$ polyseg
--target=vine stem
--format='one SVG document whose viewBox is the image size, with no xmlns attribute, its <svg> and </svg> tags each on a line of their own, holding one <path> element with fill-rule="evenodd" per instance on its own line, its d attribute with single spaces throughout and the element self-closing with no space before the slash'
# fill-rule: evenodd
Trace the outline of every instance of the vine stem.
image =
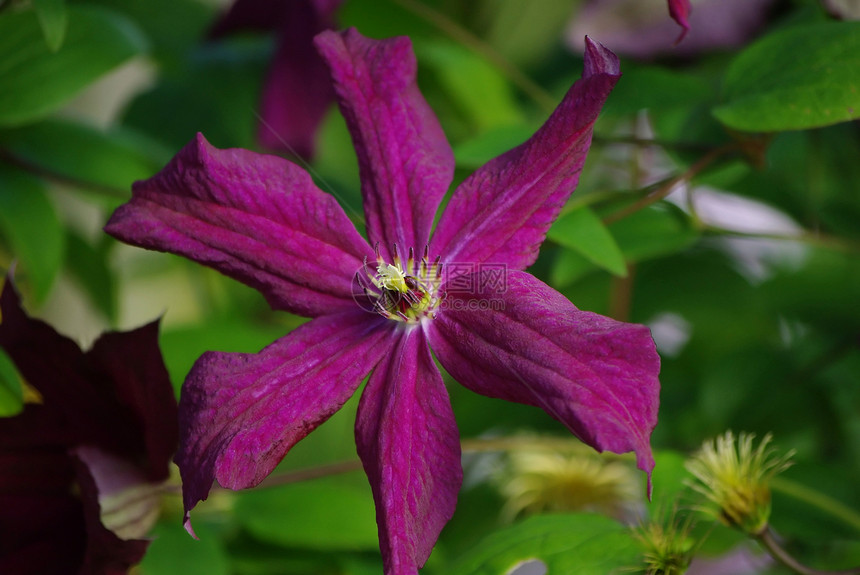
<svg viewBox="0 0 860 575">
<path fill-rule="evenodd" d="M 473 453 L 511 451 L 526 449 L 554 449 L 570 445 L 571 440 L 566 438 L 535 438 L 521 437 L 505 438 L 476 438 L 461 440 L 461 448 L 464 453 Z M 343 474 L 359 470 L 363 467 L 359 460 L 350 459 L 309 468 L 270 475 L 255 488 L 268 488 L 321 478 L 327 476 Z"/>
<path fill-rule="evenodd" d="M 685 171 L 667 180 L 651 193 L 632 204 L 607 216 L 603 220 L 604 224 L 612 224 L 668 196 L 679 183 L 689 181 L 721 157 L 737 150 L 738 146 L 734 142 L 712 150 L 703 156 Z"/>
<path fill-rule="evenodd" d="M 800 563 L 783 548 L 777 541 L 774 533 L 768 524 L 762 532 L 755 536 L 755 539 L 777 560 L 788 568 L 801 575 L 860 575 L 860 568 L 856 568 L 844 570 L 820 570 L 814 569 Z"/>
</svg>

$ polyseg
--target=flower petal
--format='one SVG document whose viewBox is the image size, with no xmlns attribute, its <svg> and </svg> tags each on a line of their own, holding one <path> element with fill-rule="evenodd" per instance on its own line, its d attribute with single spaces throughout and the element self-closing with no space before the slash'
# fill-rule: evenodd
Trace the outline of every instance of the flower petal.
<svg viewBox="0 0 860 575">
<path fill-rule="evenodd" d="M 217 150 L 199 134 L 160 173 L 148 180 L 134 183 L 132 200 L 117 209 L 105 228 L 106 232 L 125 242 L 145 248 L 175 253 L 212 267 L 261 291 L 273 307 L 302 315 L 314 316 L 354 307 L 350 282 L 366 256 L 372 252 L 333 197 L 319 190 L 306 172 L 284 159 L 239 149 Z"/>
<path fill-rule="evenodd" d="M 313 38 L 317 33 L 334 27 L 333 13 L 340 2 L 323 2 L 294 1 L 286 3 L 278 34 L 275 52 L 268 71 L 261 99 L 261 120 L 257 135 L 263 146 L 275 150 L 288 151 L 309 160 L 313 156 L 317 131 L 327 111 L 334 100 L 334 93 L 327 68 L 313 45 Z"/>
<path fill-rule="evenodd" d="M 440 374 L 431 357 L 424 333 L 419 329 L 412 329 L 401 336 L 398 344 L 374 371 L 362 395 L 356 422 L 356 444 L 373 491 L 376 504 L 380 545 L 387 575 L 416 573 L 428 558 L 441 530 L 454 513 L 458 492 L 462 482 L 459 436 L 447 392 Z"/>
<path fill-rule="evenodd" d="M 679 43 L 683 40 L 690 28 L 688 18 L 691 11 L 691 5 L 690 0 L 668 0 L 668 5 L 670 16 L 676 21 L 678 25 L 682 27 L 682 32 L 676 40 L 675 43 Z"/>
<path fill-rule="evenodd" d="M 142 443 L 147 455 L 146 460 L 136 462 L 150 481 L 160 481 L 168 478 L 170 461 L 176 451 L 178 442 L 178 409 L 172 385 L 158 345 L 159 320 L 128 332 L 111 332 L 103 334 L 86 354 L 114 384 L 116 398 L 133 413 L 132 418 L 119 411 L 125 422 L 125 427 L 135 426 L 134 430 L 136 442 Z M 121 428 L 113 427 L 107 433 L 118 434 Z M 127 452 L 121 454 L 126 458 L 135 459 Z"/>
<path fill-rule="evenodd" d="M 49 325 L 27 315 L 9 277 L 0 296 L 0 346 L 7 352 L 26 381 L 40 393 L 44 403 L 67 428 L 65 438 L 69 445 L 86 444 L 98 446 L 119 456 L 135 461 L 150 480 L 159 481 L 168 478 L 170 460 L 178 443 L 177 408 L 172 386 L 158 346 L 158 321 L 131 331 L 103 334 L 88 352 L 83 352 L 74 341 L 58 333 Z"/>
<path fill-rule="evenodd" d="M 226 488 L 239 489 L 255 486 L 267 476 L 293 446 L 339 409 L 390 347 L 393 323 L 363 311 L 350 311 L 320 317 L 300 327 L 256 354 L 207 352 L 199 358 L 186 378 L 180 398 L 180 449 L 176 457 L 182 476 L 187 529 L 187 512 L 207 496 L 214 479 Z"/>
<path fill-rule="evenodd" d="M 453 153 L 435 116 L 418 89 L 416 82 L 416 63 L 410 40 L 404 37 L 381 40 L 366 39 L 353 28 L 341 33 L 323 32 L 315 40 L 318 49 L 330 67 L 340 108 L 351 133 L 358 158 L 364 196 L 367 233 L 372 244 L 380 242 L 380 252 L 390 259 L 392 245 L 396 243 L 403 250 L 413 247 L 420 253 L 427 242 L 437 208 L 453 177 L 454 163 Z"/>
<path fill-rule="evenodd" d="M 128 573 L 131 568 L 142 560 L 150 543 L 149 539 L 126 539 L 122 538 L 102 524 L 100 514 L 99 491 L 91 470 L 84 461 L 77 460 L 76 464 L 77 474 L 77 483 L 84 508 L 84 517 L 87 534 L 87 542 L 83 565 L 80 570 L 80 574 L 95 575 L 99 574 L 112 575 Z M 107 469 L 102 471 L 110 473 L 110 463 Z"/>
<path fill-rule="evenodd" d="M 650 472 L 654 464 L 648 439 L 657 421 L 659 357 L 646 326 L 619 322 L 593 313 L 578 310 L 562 295 L 525 272 L 509 271 L 504 278 L 505 285 L 490 282 L 488 277 L 474 277 L 475 289 L 463 293 L 449 292 L 437 317 L 427 329 L 431 344 L 444 368 L 462 384 L 480 394 L 539 407 L 564 424 L 582 440 L 600 451 L 609 450 L 617 453 L 636 451 L 639 469 Z"/>
<path fill-rule="evenodd" d="M 523 269 L 533 263 L 547 231 L 576 185 L 590 145 L 593 125 L 604 102 L 620 76 L 618 61 L 614 54 L 598 43 L 587 38 L 583 78 L 577 81 L 544 125 L 524 144 L 490 161 L 474 173 L 457 188 L 440 219 L 431 243 L 431 253 L 442 255 L 444 261 L 477 264 L 485 262 L 503 263 L 514 269 Z"/>
<path fill-rule="evenodd" d="M 74 462 L 67 452 L 69 445 L 67 427 L 56 415 L 43 405 L 26 404 L 21 413 L 13 417 L 0 418 L 0 505 L 3 511 L 0 515 L 0 573 L 28 573 L 63 574 L 74 572 L 83 562 L 87 539 L 84 523 L 84 509 L 80 500 L 72 491 L 75 478 Z"/>
</svg>

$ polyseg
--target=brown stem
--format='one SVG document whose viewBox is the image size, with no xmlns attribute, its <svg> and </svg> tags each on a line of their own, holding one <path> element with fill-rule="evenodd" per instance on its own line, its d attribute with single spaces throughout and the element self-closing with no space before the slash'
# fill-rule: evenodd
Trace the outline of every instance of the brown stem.
<svg viewBox="0 0 860 575">
<path fill-rule="evenodd" d="M 640 147 L 657 147 L 665 149 L 671 149 L 683 151 L 707 152 L 715 148 L 708 144 L 693 142 L 678 142 L 632 136 L 610 136 L 594 134 L 592 140 L 592 145 L 630 145 Z"/>
<path fill-rule="evenodd" d="M 697 161 L 684 172 L 669 179 L 654 191 L 636 202 L 604 218 L 603 222 L 608 225 L 620 220 L 668 196 L 680 182 L 689 181 L 720 157 L 737 150 L 737 145 L 732 143 L 712 150 Z"/>
<path fill-rule="evenodd" d="M 311 480 L 333 475 L 343 474 L 361 469 L 361 462 L 357 460 L 346 460 L 311 468 L 271 475 L 258 485 L 257 488 L 266 488 Z"/>
<path fill-rule="evenodd" d="M 788 568 L 801 575 L 860 575 L 860 568 L 856 568 L 844 570 L 819 570 L 808 567 L 800 563 L 783 548 L 778 543 L 769 524 L 756 538 L 774 558 Z"/>
</svg>

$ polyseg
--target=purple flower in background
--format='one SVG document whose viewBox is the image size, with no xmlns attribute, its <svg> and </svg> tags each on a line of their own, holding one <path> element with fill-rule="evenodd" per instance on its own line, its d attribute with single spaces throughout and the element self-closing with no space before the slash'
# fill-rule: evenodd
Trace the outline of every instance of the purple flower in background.
<svg viewBox="0 0 860 575">
<path fill-rule="evenodd" d="M 675 42 L 677 44 L 683 40 L 690 28 L 688 18 L 692 8 L 689 0 L 668 0 L 668 5 L 670 16 L 675 20 L 678 25 L 682 27 L 682 31 Z"/>
<path fill-rule="evenodd" d="M 375 497 L 381 549 L 387 574 L 415 573 L 428 557 L 443 526 L 452 517 L 462 479 L 458 433 L 446 389 L 429 349 L 453 377 L 476 393 L 540 407 L 595 449 L 636 453 L 639 468 L 649 473 L 653 466 L 649 437 L 657 419 L 659 359 L 648 329 L 578 310 L 563 296 L 523 270 L 534 262 L 545 233 L 576 186 L 591 140 L 593 123 L 620 74 L 616 56 L 599 44 L 587 39 L 584 73 L 540 130 L 529 141 L 482 166 L 454 191 L 430 238 L 435 215 L 453 177 L 454 157 L 437 119 L 417 88 L 415 59 L 408 37 L 373 41 L 354 31 L 320 33 L 315 42 L 331 71 L 338 100 L 358 153 L 368 242 L 359 234 L 335 199 L 317 188 L 304 170 L 286 160 L 238 149 L 217 150 L 199 135 L 154 178 L 134 184 L 132 200 L 118 209 L 104 229 L 113 236 L 138 246 L 185 255 L 259 289 L 274 308 L 315 318 L 256 354 L 208 352 L 199 358 L 186 379 L 180 401 L 180 450 L 176 459 L 182 473 L 186 513 L 207 496 L 214 480 L 234 490 L 259 484 L 293 446 L 339 409 L 370 374 L 359 404 L 355 431 L 357 448 Z"/>
<path fill-rule="evenodd" d="M 306 159 L 313 157 L 317 130 L 334 98 L 331 80 L 326 67 L 313 45 L 313 38 L 317 33 L 334 27 L 334 14 L 343 0 L 237 0 L 212 29 L 209 36 L 216 38 L 241 30 L 275 30 L 276 44 L 261 96 L 258 138 L 260 144 L 268 149 L 292 153 Z"/>
<path fill-rule="evenodd" d="M 775 0 L 701 0 L 696 3 L 694 11 L 681 8 L 678 14 L 684 17 L 687 25 L 677 22 L 685 28 L 675 45 L 668 41 L 677 28 L 676 23 L 665 17 L 666 4 L 661 0 L 591 0 L 573 15 L 567 34 L 567 42 L 573 51 L 582 50 L 582 35 L 587 32 L 599 37 L 617 53 L 641 59 L 648 59 L 660 56 L 687 57 L 706 52 L 738 46 L 748 41 L 766 23 L 769 10 Z M 693 33 L 687 34 L 687 29 L 692 29 Z M 670 11 L 674 18 L 675 11 Z"/>
<path fill-rule="evenodd" d="M 157 321 L 130 332 L 104 334 L 87 353 L 45 323 L 28 317 L 8 277 L 0 298 L 0 345 L 14 362 L 24 380 L 38 392 L 39 403 L 26 403 L 21 414 L 0 420 L 0 520 L 0 573 L 72 574 L 123 574 L 143 557 L 149 542 L 142 538 L 157 516 L 160 484 L 169 477 L 169 463 L 178 443 L 177 404 L 157 344 Z"/>
</svg>

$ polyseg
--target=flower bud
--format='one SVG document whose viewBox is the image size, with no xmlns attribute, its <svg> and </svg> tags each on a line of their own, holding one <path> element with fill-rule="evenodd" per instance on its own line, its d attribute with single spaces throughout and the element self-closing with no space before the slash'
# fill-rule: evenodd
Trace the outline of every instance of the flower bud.
<svg viewBox="0 0 860 575">
<path fill-rule="evenodd" d="M 683 575 L 690 565 L 695 548 L 695 540 L 689 535 L 693 525 L 688 521 L 681 524 L 674 518 L 670 521 L 653 520 L 635 529 L 633 533 L 643 549 L 643 568 L 638 572 L 650 575 Z"/>
<path fill-rule="evenodd" d="M 764 531 L 767 526 L 771 509 L 770 481 L 772 477 L 789 467 L 793 451 L 777 458 L 773 449 L 766 449 L 772 435 L 766 435 L 757 447 L 753 449 L 754 434 L 741 433 L 736 444 L 733 432 L 729 431 L 714 440 L 705 442 L 702 447 L 686 464 L 687 469 L 699 481 L 691 486 L 701 493 L 718 508 L 705 508 L 706 512 L 712 513 L 724 523 L 754 536 Z"/>
</svg>

